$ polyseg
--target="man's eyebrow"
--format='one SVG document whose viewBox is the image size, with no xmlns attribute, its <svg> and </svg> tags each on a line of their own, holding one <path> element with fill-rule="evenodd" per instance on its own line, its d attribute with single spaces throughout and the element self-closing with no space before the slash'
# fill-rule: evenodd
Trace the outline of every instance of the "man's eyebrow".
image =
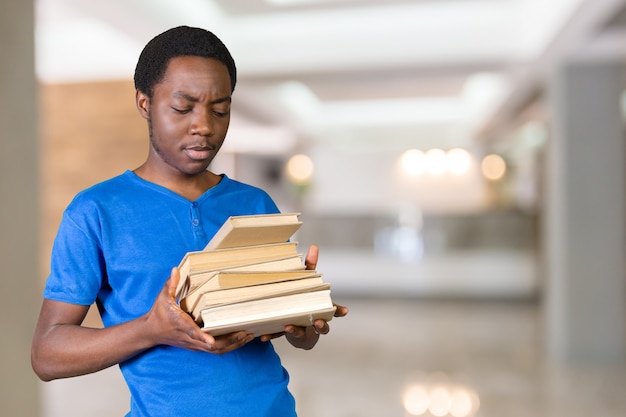
<svg viewBox="0 0 626 417">
<path fill-rule="evenodd" d="M 185 92 L 177 91 L 172 95 L 176 98 L 182 98 L 186 100 L 194 103 L 199 101 L 199 98 L 186 93 Z M 223 97 L 221 97 L 211 101 L 212 104 L 216 104 L 225 102 L 229 102 L 230 103 L 232 99 L 230 95 Z"/>
<path fill-rule="evenodd" d="M 223 97 L 212 101 L 211 103 L 214 104 L 222 103 L 226 102 L 230 103 L 232 100 L 230 95 L 228 96 Z"/>
</svg>

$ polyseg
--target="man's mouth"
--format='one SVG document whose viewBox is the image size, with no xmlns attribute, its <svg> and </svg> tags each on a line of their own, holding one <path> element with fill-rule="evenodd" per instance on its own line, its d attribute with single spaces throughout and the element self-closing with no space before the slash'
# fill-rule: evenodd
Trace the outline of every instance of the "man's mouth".
<svg viewBox="0 0 626 417">
<path fill-rule="evenodd" d="M 212 152 L 213 148 L 205 146 L 192 146 L 184 148 L 184 153 L 190 158 L 196 160 L 203 160 L 209 158 Z"/>
</svg>

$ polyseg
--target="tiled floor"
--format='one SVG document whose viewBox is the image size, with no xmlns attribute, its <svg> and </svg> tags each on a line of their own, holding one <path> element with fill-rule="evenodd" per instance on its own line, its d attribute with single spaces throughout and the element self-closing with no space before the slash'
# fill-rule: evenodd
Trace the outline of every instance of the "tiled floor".
<svg viewBox="0 0 626 417">
<path fill-rule="evenodd" d="M 384 417 L 417 415 L 430 404 L 432 411 L 424 411 L 425 416 L 464 416 L 469 408 L 452 408 L 447 412 L 444 405 L 473 405 L 473 415 L 485 417 L 557 417 L 598 416 L 617 417 L 626 416 L 626 369 L 624 365 L 605 367 L 598 365 L 565 366 L 548 363 L 542 353 L 542 333 L 539 307 L 532 303 L 441 302 L 404 299 L 336 299 L 352 308 L 348 317 L 333 321 L 332 332 L 311 351 L 294 350 L 280 340 L 275 344 L 292 376 L 291 388 L 297 399 L 300 417 Z M 127 394 L 116 368 L 94 375 L 44 384 L 44 417 L 77 416 L 104 417 L 123 416 L 127 406 Z M 413 414 L 408 414 L 403 405 L 403 394 L 410 387 L 416 387 L 411 397 Z M 461 397 L 448 397 L 455 392 L 461 393 Z M 419 400 L 430 399 L 429 404 Z"/>
</svg>

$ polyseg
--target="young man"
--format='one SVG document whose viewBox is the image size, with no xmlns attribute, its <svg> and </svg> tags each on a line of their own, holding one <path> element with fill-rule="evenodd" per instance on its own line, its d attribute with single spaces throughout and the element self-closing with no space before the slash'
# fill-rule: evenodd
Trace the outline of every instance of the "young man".
<svg viewBox="0 0 626 417">
<path fill-rule="evenodd" d="M 269 340 L 284 333 L 256 338 L 243 332 L 216 337 L 203 332 L 176 304 L 174 294 L 179 275 L 176 266 L 187 251 L 201 250 L 229 215 L 279 212 L 278 208 L 264 191 L 206 170 L 223 143 L 229 125 L 231 97 L 236 83 L 236 68 L 230 53 L 218 38 L 207 30 L 178 26 L 161 34 L 147 44 L 139 58 L 135 73 L 136 103 L 140 114 L 147 120 L 150 140 L 149 154 L 143 165 L 79 193 L 65 211 L 53 248 L 50 273 L 44 293 L 44 300 L 33 340 L 32 357 L 33 369 L 42 380 L 49 380 L 86 374 L 119 364 L 131 392 L 130 417 L 269 416 L 295 416 L 294 400 L 287 388 L 288 376 Z M 319 335 L 329 332 L 328 322 L 318 320 L 309 328 L 286 326 L 284 334 L 293 346 L 308 349 L 316 345 Z M 104 324 L 103 330 L 80 326 L 90 306 L 96 301 Z M 318 247 L 312 246 L 306 257 L 307 268 L 315 268 Z M 347 308 L 338 306 L 337 316 L 346 315 Z"/>
</svg>

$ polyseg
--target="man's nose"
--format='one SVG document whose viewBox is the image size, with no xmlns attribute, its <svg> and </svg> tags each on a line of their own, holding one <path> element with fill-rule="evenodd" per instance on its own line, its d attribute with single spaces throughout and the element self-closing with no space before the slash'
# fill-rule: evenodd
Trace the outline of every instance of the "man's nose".
<svg viewBox="0 0 626 417">
<path fill-rule="evenodd" d="M 191 133 L 200 135 L 205 136 L 209 136 L 213 134 L 214 128 L 214 122 L 213 117 L 211 111 L 207 110 L 203 110 L 196 113 L 194 116 L 191 126 Z"/>
</svg>

